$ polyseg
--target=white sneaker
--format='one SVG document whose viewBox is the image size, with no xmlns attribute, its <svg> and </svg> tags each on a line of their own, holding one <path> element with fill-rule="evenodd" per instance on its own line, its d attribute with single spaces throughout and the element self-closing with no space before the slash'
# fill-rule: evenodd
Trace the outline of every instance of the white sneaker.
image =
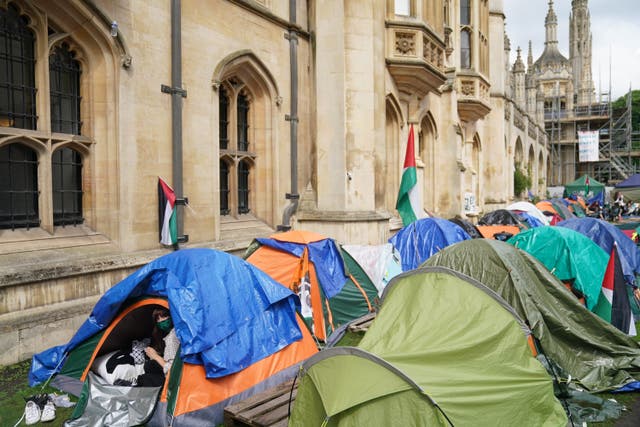
<svg viewBox="0 0 640 427">
<path fill-rule="evenodd" d="M 41 417 L 40 420 L 42 422 L 46 422 L 51 421 L 55 419 L 55 411 L 56 411 L 54 403 L 50 400 L 45 404 L 45 405 L 42 411 Z"/>
<path fill-rule="evenodd" d="M 37 403 L 31 400 L 26 402 L 25 411 L 25 423 L 28 425 L 32 425 L 40 421 L 41 415 L 41 411 Z"/>
</svg>

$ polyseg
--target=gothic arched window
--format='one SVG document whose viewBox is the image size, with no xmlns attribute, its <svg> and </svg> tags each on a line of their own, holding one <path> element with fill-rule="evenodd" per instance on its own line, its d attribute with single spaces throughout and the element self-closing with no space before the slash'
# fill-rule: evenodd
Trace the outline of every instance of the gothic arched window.
<svg viewBox="0 0 640 427">
<path fill-rule="evenodd" d="M 471 25 L 471 0 L 461 0 L 460 3 L 460 25 Z"/>
<path fill-rule="evenodd" d="M 250 196 L 252 183 L 250 179 L 250 173 L 254 165 L 255 153 L 249 152 L 251 135 L 251 117 L 252 95 L 238 78 L 229 78 L 224 84 L 219 87 L 219 103 L 220 107 L 219 126 L 220 154 L 220 215 L 239 215 L 251 212 L 251 201 Z"/>
<path fill-rule="evenodd" d="M 64 147 L 55 151 L 52 156 L 52 171 L 53 217 L 54 225 L 65 225 L 72 224 L 74 225 L 83 223 L 82 199 L 83 195 L 82 184 L 82 157 L 79 152 L 70 148 Z"/>
<path fill-rule="evenodd" d="M 224 149 L 228 149 L 229 137 L 228 133 L 229 115 L 229 98 L 226 90 L 222 85 L 219 89 L 219 148 Z"/>
<path fill-rule="evenodd" d="M 471 32 L 467 29 L 463 29 L 460 34 L 460 65 L 462 69 L 467 69 L 471 68 L 471 62 L 472 58 L 471 53 Z"/>
<path fill-rule="evenodd" d="M 69 46 L 64 42 L 61 46 L 57 46 L 49 58 L 50 82 L 51 128 L 53 132 L 67 133 L 77 135 L 81 135 L 80 99 L 80 81 L 81 67 L 79 62 L 74 59 L 75 53 L 69 50 Z"/>
<path fill-rule="evenodd" d="M 36 152 L 22 143 L 13 143 L 0 148 L 0 229 L 10 229 L 36 227 L 40 226 L 38 202 L 38 161 Z"/>
<path fill-rule="evenodd" d="M 11 3 L 7 9 L 0 8 L 0 126 L 35 130 L 37 125 L 36 106 L 35 65 L 35 38 L 28 26 L 29 19 L 20 15 L 17 9 Z"/>
</svg>

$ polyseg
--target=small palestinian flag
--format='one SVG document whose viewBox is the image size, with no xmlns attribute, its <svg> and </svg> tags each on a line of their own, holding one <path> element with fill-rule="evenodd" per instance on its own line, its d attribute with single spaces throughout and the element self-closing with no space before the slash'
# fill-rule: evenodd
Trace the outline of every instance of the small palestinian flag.
<svg viewBox="0 0 640 427">
<path fill-rule="evenodd" d="M 633 315 L 626 287 L 628 286 L 625 281 L 620 261 L 616 243 L 614 243 L 611 252 L 610 257 L 603 280 L 602 289 L 599 300 L 593 311 L 600 317 L 609 322 L 619 330 L 629 335 L 636 336 L 635 325 L 633 319 Z"/>
<path fill-rule="evenodd" d="M 171 246 L 178 244 L 177 228 L 175 203 L 176 197 L 173 190 L 160 176 L 158 179 L 158 197 L 159 209 L 160 243 L 164 245 Z"/>
</svg>

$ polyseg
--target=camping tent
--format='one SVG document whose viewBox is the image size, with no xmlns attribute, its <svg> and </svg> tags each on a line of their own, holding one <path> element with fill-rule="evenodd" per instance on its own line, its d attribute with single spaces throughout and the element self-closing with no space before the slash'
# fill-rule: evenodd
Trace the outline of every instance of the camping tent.
<svg viewBox="0 0 640 427">
<path fill-rule="evenodd" d="M 299 294 L 302 306 L 301 312 L 316 338 L 323 341 L 339 326 L 374 310 L 378 290 L 366 273 L 350 255 L 341 249 L 334 240 L 313 232 L 298 230 L 274 234 L 268 238 L 256 238 L 244 255 L 247 261 L 256 266 L 278 282 Z"/>
<path fill-rule="evenodd" d="M 381 309 L 357 347 L 335 347 L 324 350 L 304 363 L 289 426 L 390 425 L 406 426 L 531 425 L 565 426 L 568 419 L 559 401 L 554 398 L 552 380 L 542 365 L 534 356 L 528 342 L 530 330 L 501 297 L 475 280 L 443 268 L 421 268 L 396 276 L 385 289 Z"/>
<path fill-rule="evenodd" d="M 605 185 L 597 181 L 593 178 L 585 174 L 580 177 L 574 181 L 569 183 L 565 184 L 564 197 L 570 196 L 573 194 L 581 195 L 586 199 L 590 198 L 600 193 L 605 191 Z"/>
<path fill-rule="evenodd" d="M 522 229 L 526 229 L 530 227 L 528 227 L 525 220 L 518 214 L 506 209 L 499 209 L 490 212 L 484 215 L 478 222 L 479 225 L 507 225 L 516 226 Z"/>
<path fill-rule="evenodd" d="M 577 218 L 559 222 L 557 226 L 568 228 L 578 232 L 589 238 L 607 253 L 610 254 L 613 248 L 614 241 L 618 245 L 619 249 L 620 260 L 627 283 L 631 285 L 635 283 L 635 275 L 640 273 L 640 269 L 639 258 L 640 254 L 637 246 L 630 238 L 619 229 L 606 221 L 594 218 Z"/>
<path fill-rule="evenodd" d="M 564 219 L 562 217 L 559 213 L 555 206 L 552 202 L 548 200 L 537 202 L 535 206 L 548 218 L 549 225 L 554 225 Z"/>
<path fill-rule="evenodd" d="M 89 378 L 97 379 L 89 370 L 97 357 L 117 348 L 130 349 L 132 340 L 148 336 L 152 328 L 150 312 L 157 306 L 169 307 L 176 333 L 181 345 L 180 353 L 169 372 L 151 423 L 165 425 L 167 419 L 172 418 L 173 425 L 222 423 L 224 406 L 294 377 L 300 362 L 318 352 L 314 341 L 296 312 L 299 303 L 296 296 L 256 268 L 236 256 L 209 249 L 183 249 L 156 259 L 138 270 L 107 291 L 98 301 L 89 317 L 67 344 L 34 355 L 29 376 L 31 387 L 56 375 L 51 384 L 76 395 L 84 383 L 89 388 L 96 385 L 84 382 Z M 146 387 L 121 387 L 100 383 L 100 391 L 112 392 L 104 402 L 117 398 L 116 394 L 124 394 L 124 405 L 120 407 L 127 413 L 127 403 L 135 401 Z M 85 420 L 78 423 L 86 425 L 100 422 Z"/>
<path fill-rule="evenodd" d="M 626 202 L 640 202 L 640 174 L 634 174 L 625 180 L 617 184 L 614 191 L 618 191 L 624 195 Z"/>
<path fill-rule="evenodd" d="M 400 255 L 389 242 L 379 245 L 340 245 L 344 255 L 350 256 L 357 265 L 361 267 L 378 291 L 378 295 L 381 296 L 384 289 L 390 280 L 402 271 L 400 260 Z"/>
<path fill-rule="evenodd" d="M 501 295 L 530 326 L 544 354 L 587 389 L 594 392 L 615 389 L 640 379 L 640 344 L 608 323 L 587 310 L 546 267 L 530 255 L 504 242 L 483 239 L 463 242 L 447 248 L 430 258 L 424 265 L 447 267 L 474 278 Z"/>
<path fill-rule="evenodd" d="M 403 271 L 407 271 L 415 268 L 435 253 L 447 246 L 471 238 L 461 227 L 447 220 L 440 218 L 424 218 L 407 225 L 400 230 L 388 240 L 400 253 Z"/>
<path fill-rule="evenodd" d="M 449 221 L 459 226 L 472 238 L 482 238 L 483 236 L 475 225 L 471 222 L 467 220 L 463 219 L 459 217 L 449 218 Z"/>
<path fill-rule="evenodd" d="M 510 238 L 507 242 L 531 254 L 550 270 L 557 277 L 562 281 L 571 285 L 572 289 L 584 296 L 586 305 L 591 310 L 595 309 L 601 294 L 601 288 L 609 257 L 607 253 L 585 236 L 575 231 L 562 227 L 553 226 L 549 227 L 540 227 L 524 231 Z"/>
<path fill-rule="evenodd" d="M 529 202 L 524 201 L 520 201 L 512 204 L 507 207 L 507 210 L 513 211 L 517 214 L 524 212 L 534 217 L 540 221 L 544 225 L 549 225 L 549 218 L 535 205 Z"/>
</svg>

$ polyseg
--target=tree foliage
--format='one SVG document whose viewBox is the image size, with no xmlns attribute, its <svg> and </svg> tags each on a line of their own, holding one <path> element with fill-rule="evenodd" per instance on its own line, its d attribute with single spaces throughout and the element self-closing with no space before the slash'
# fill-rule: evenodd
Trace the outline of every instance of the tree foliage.
<svg viewBox="0 0 640 427">
<path fill-rule="evenodd" d="M 640 90 L 631 90 L 632 125 L 633 130 L 640 130 Z M 628 93 L 613 102 L 612 105 L 613 110 L 622 110 L 626 108 L 627 104 L 627 99 L 630 93 Z"/>
<path fill-rule="evenodd" d="M 531 187 L 531 178 L 528 174 L 524 172 L 517 166 L 514 171 L 514 195 L 519 196 L 527 189 Z"/>
</svg>

